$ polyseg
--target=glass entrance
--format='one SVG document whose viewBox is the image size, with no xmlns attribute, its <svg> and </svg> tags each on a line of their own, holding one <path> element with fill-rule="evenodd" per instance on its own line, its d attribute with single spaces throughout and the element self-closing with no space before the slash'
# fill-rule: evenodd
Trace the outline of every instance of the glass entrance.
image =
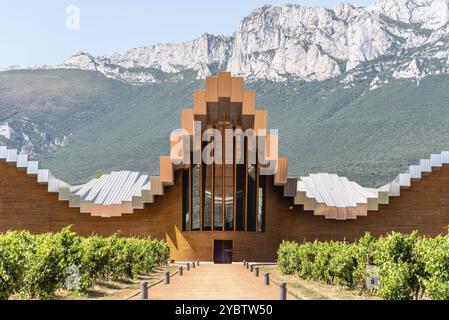
<svg viewBox="0 0 449 320">
<path fill-rule="evenodd" d="M 190 164 L 185 166 L 182 185 L 183 189 L 183 231 L 215 231 L 238 232 L 265 232 L 265 217 L 266 213 L 265 204 L 265 177 L 261 176 L 256 150 L 257 137 L 246 137 L 239 125 L 234 125 L 227 121 L 220 121 L 214 125 L 210 125 L 208 129 L 215 129 L 222 137 L 215 142 L 215 135 L 211 141 L 212 150 L 207 148 L 207 144 L 204 140 L 201 147 L 201 155 L 206 151 L 214 158 L 213 163 Z"/>
</svg>

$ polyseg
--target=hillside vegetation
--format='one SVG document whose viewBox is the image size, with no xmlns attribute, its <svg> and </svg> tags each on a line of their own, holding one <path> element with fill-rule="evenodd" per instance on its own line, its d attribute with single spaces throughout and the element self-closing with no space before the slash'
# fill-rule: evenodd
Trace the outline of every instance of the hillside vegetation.
<svg viewBox="0 0 449 320">
<path fill-rule="evenodd" d="M 269 128 L 278 128 L 280 136 L 280 153 L 290 158 L 290 175 L 297 176 L 320 172 L 338 173 L 367 186 L 379 186 L 390 181 L 408 165 L 416 163 L 420 159 L 449 148 L 449 76 L 429 76 L 417 82 L 410 80 L 395 80 L 380 88 L 370 91 L 371 78 L 349 85 L 340 83 L 341 78 L 309 83 L 298 81 L 279 83 L 263 81 L 248 83 L 247 87 L 257 90 L 257 107 L 269 111 Z M 158 175 L 159 156 L 168 154 L 169 132 L 180 126 L 181 109 L 192 106 L 193 90 L 204 86 L 203 82 L 195 80 L 195 72 L 184 72 L 183 80 L 144 86 L 136 86 L 107 78 L 96 72 L 72 70 L 40 70 L 36 71 L 14 71 L 0 73 L 0 123 L 16 124 L 23 118 L 32 123 L 33 127 L 17 126 L 15 131 L 26 133 L 28 140 L 0 138 L 0 143 L 19 148 L 26 142 L 45 146 L 37 153 L 43 166 L 50 168 L 56 176 L 71 183 L 84 182 L 94 176 L 96 171 L 133 170 Z M 68 142 L 62 146 L 51 142 L 65 136 Z"/>
</svg>

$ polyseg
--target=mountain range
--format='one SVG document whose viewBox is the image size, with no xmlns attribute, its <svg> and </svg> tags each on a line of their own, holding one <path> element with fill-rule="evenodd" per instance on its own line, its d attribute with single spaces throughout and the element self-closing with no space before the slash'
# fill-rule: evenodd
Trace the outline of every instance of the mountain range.
<svg viewBox="0 0 449 320">
<path fill-rule="evenodd" d="M 377 0 L 370 8 L 356 7 L 343 2 L 334 9 L 288 5 L 277 7 L 268 5 L 254 11 L 248 16 L 242 19 L 235 32 L 229 36 L 218 36 L 205 33 L 197 39 L 177 44 L 159 44 L 133 49 L 126 52 L 96 57 L 83 51 L 70 57 L 60 65 L 46 68 L 64 68 L 97 71 L 109 77 L 139 84 L 181 80 L 183 70 L 196 70 L 198 79 L 215 74 L 217 70 L 227 70 L 238 76 L 243 76 L 248 80 L 260 80 L 283 81 L 294 79 L 308 81 L 323 80 L 354 71 L 370 62 L 380 69 L 389 69 L 394 78 L 414 78 L 448 71 L 449 4 L 447 0 Z M 439 64 L 437 69 L 431 67 L 437 60 Z"/>
<path fill-rule="evenodd" d="M 447 87 L 449 83 L 449 0 L 377 0 L 368 8 L 342 3 L 333 9 L 293 5 L 261 7 L 243 18 L 232 35 L 213 35 L 205 33 L 197 39 L 177 44 L 157 44 L 110 55 L 96 56 L 83 52 L 73 55 L 57 66 L 14 66 L 0 71 L 0 143 L 22 150 L 49 166 L 62 178 L 74 183 L 88 179 L 96 170 L 131 169 L 157 174 L 157 158 L 168 151 L 168 132 L 179 125 L 179 110 L 192 104 L 193 89 L 203 85 L 201 80 L 222 70 L 228 70 L 235 76 L 244 76 L 247 86 L 257 89 L 259 107 L 269 109 L 270 126 L 280 128 L 281 152 L 291 158 L 291 174 L 299 175 L 322 171 L 340 173 L 368 186 L 375 186 L 386 182 L 410 162 L 448 148 L 449 132 L 445 125 L 449 119 Z"/>
</svg>

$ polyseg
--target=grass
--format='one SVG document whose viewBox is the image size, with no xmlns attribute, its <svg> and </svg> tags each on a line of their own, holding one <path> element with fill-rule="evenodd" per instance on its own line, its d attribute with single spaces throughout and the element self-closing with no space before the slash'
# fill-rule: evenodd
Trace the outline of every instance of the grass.
<svg viewBox="0 0 449 320">
<path fill-rule="evenodd" d="M 295 275 L 284 275 L 282 273 L 277 265 L 263 265 L 259 267 L 262 274 L 266 272 L 270 273 L 270 280 L 278 285 L 282 281 L 287 283 L 287 289 L 290 294 L 300 300 L 374 300 L 378 298 L 372 296 L 360 295 L 355 291 L 349 290 L 340 286 L 327 285 L 314 281 L 305 280 L 301 279 Z"/>
<path fill-rule="evenodd" d="M 139 293 L 140 285 L 140 281 L 148 281 L 149 286 L 153 286 L 164 279 L 164 273 L 169 270 L 171 275 L 178 271 L 178 265 L 170 264 L 165 267 L 157 267 L 153 273 L 145 275 L 141 275 L 136 279 L 103 280 L 98 282 L 94 287 L 94 288 L 84 293 L 75 295 L 71 294 L 64 290 L 58 290 L 55 295 L 54 300 L 125 300 L 131 297 L 131 296 Z M 16 297 L 12 297 L 12 299 L 18 299 L 17 295 Z"/>
</svg>

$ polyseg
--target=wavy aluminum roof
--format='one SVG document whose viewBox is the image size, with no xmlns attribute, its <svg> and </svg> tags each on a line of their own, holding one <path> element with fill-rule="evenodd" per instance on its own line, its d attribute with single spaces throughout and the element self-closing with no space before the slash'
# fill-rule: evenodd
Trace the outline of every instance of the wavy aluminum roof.
<svg viewBox="0 0 449 320">
<path fill-rule="evenodd" d="M 321 174 L 312 174 L 307 177 L 301 177 L 298 183 L 298 191 L 305 191 L 308 198 L 315 198 L 317 202 L 325 204 L 330 207 L 336 207 L 340 208 L 349 207 L 354 207 L 358 204 L 363 203 L 368 204 L 368 197 L 377 197 L 377 194 L 362 187 L 356 183 L 351 181 L 344 177 L 340 177 L 335 174 L 319 173 Z"/>
<path fill-rule="evenodd" d="M 346 220 L 366 215 L 368 210 L 378 210 L 378 204 L 389 204 L 389 197 L 395 197 L 400 196 L 401 189 L 410 187 L 413 180 L 417 180 L 421 179 L 423 175 L 427 175 L 440 169 L 443 164 L 449 164 L 449 151 L 444 151 L 439 154 L 432 154 L 429 159 L 424 159 L 420 160 L 418 165 L 410 165 L 405 173 L 401 173 L 391 182 L 379 188 L 365 188 L 351 181 L 344 177 L 340 177 L 334 174 L 323 173 L 310 175 L 305 177 L 300 177 L 297 181 L 297 193 L 295 197 L 295 204 L 299 205 L 303 205 L 305 210 L 312 211 L 317 215 L 322 215 L 329 219 Z"/>
<path fill-rule="evenodd" d="M 137 172 L 125 171 L 118 172 L 113 172 L 109 174 L 102 175 L 100 178 L 91 180 L 91 181 L 83 185 L 73 187 L 70 189 L 71 194 L 79 196 L 81 201 L 87 201 L 97 205 L 119 205 L 125 202 L 130 202 L 133 200 L 133 196 L 141 195 L 141 190 L 150 190 L 151 184 L 148 175 L 144 175 Z"/>
<path fill-rule="evenodd" d="M 38 161 L 29 161 L 27 155 L 18 153 L 16 149 L 9 149 L 4 146 L 0 146 L 0 160 L 4 160 L 9 165 L 13 165 L 20 169 L 25 171 L 27 175 L 34 176 L 39 184 L 47 184 L 47 191 L 50 193 L 58 193 L 58 199 L 61 201 L 69 201 L 69 206 L 79 208 L 84 212 L 104 217 L 119 216 L 125 213 L 133 213 L 133 209 L 143 209 L 145 203 L 150 203 L 154 202 L 154 195 L 160 195 L 161 192 L 153 194 L 149 177 L 140 173 L 128 171 L 114 172 L 102 176 L 98 179 L 94 179 L 85 184 L 78 186 L 71 186 L 67 183 L 58 179 L 47 169 L 39 169 L 39 165 Z"/>
<path fill-rule="evenodd" d="M 24 170 L 29 175 L 37 177 L 37 182 L 41 184 L 48 184 L 48 192 L 53 193 L 59 193 L 60 191 L 65 194 L 67 198 L 70 185 L 61 180 L 54 177 L 50 171 L 46 169 L 39 169 L 38 162 L 36 161 L 29 161 L 27 154 L 18 154 L 17 149 L 9 149 L 4 146 L 0 146 L 0 160 L 5 160 L 7 164 L 14 165 L 18 168 Z"/>
</svg>

